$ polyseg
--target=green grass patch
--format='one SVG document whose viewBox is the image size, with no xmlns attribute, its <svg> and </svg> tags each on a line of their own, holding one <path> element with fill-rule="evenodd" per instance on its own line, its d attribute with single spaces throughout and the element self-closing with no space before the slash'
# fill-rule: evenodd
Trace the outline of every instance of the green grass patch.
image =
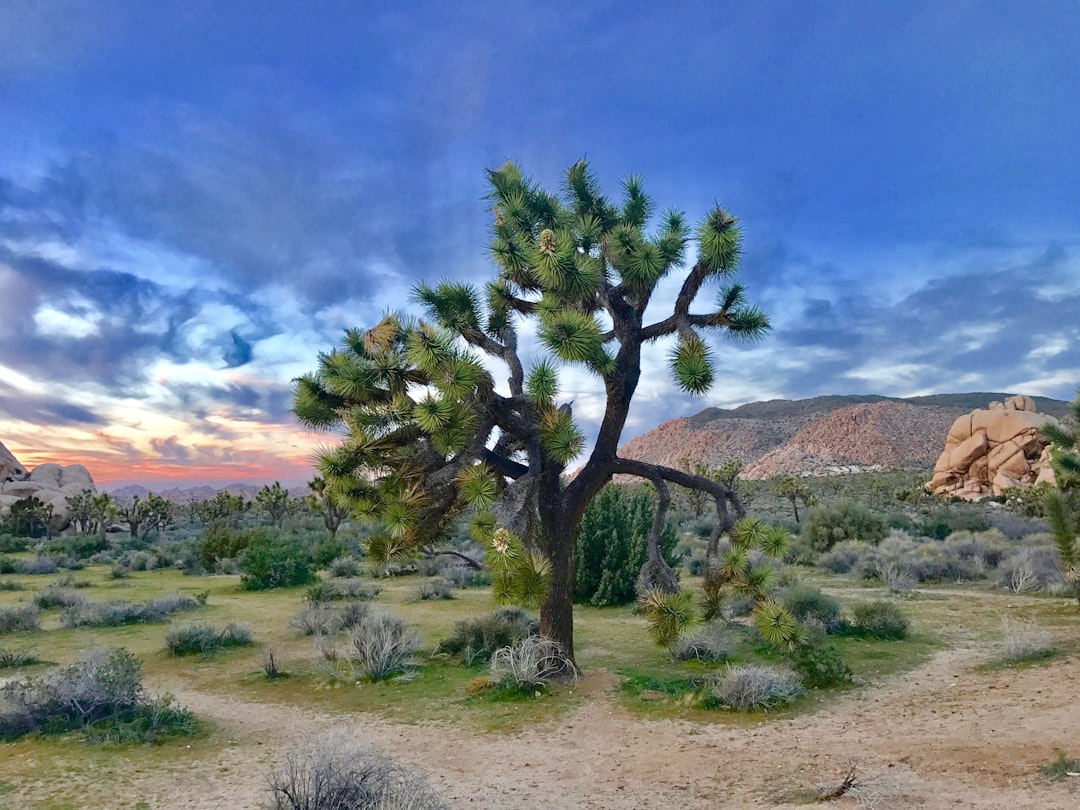
<svg viewBox="0 0 1080 810">
<path fill-rule="evenodd" d="M 1056 749 L 1056 759 L 1040 768 L 1040 773 L 1044 776 L 1054 781 L 1058 781 L 1070 777 L 1075 777 L 1080 776 L 1080 759 L 1074 758 L 1067 755 L 1066 752 L 1060 749 Z"/>
</svg>

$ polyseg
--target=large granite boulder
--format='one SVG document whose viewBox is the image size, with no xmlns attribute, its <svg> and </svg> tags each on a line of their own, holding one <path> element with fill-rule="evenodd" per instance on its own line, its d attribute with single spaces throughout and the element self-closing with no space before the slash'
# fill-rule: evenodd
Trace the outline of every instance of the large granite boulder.
<svg viewBox="0 0 1080 810">
<path fill-rule="evenodd" d="M 66 499 L 83 491 L 97 492 L 91 475 L 84 465 L 78 464 L 65 466 L 51 463 L 42 464 L 29 471 L 0 443 L 0 517 L 8 514 L 13 503 L 30 496 L 53 506 L 53 531 L 61 531 L 69 525 L 71 516 Z"/>
<path fill-rule="evenodd" d="M 1038 413 L 1032 397 L 1020 395 L 1006 398 L 1004 402 L 994 402 L 986 409 L 979 409 L 957 418 L 948 432 L 944 449 L 935 465 L 932 479 L 927 486 L 934 492 L 970 500 L 999 495 L 1007 488 L 1029 486 L 1044 482 L 1054 484 L 1054 474 L 1049 462 L 1049 449 L 1041 434 L 1042 427 L 1057 420 L 1048 415 Z"/>
</svg>

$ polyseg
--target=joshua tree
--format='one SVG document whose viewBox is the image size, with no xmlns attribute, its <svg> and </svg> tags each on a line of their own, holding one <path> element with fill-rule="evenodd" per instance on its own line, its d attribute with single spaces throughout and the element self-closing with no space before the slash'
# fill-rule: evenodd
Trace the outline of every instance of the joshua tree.
<svg viewBox="0 0 1080 810">
<path fill-rule="evenodd" d="M 1044 511 L 1054 539 L 1062 569 L 1075 594 L 1080 602 L 1080 389 L 1071 406 L 1073 421 L 1072 428 L 1050 424 L 1043 428 L 1044 437 L 1054 445 L 1051 456 L 1057 487 L 1047 493 L 1044 505 Z"/>
<path fill-rule="evenodd" d="M 271 525 L 281 527 L 290 505 L 290 500 L 288 491 L 282 488 L 279 482 L 275 481 L 273 486 L 264 485 L 255 496 L 255 504 L 267 513 L 270 518 Z"/>
<path fill-rule="evenodd" d="M 332 541 L 336 537 L 336 533 L 345 519 L 349 517 L 350 509 L 347 503 L 339 503 L 338 499 L 326 491 L 326 481 L 321 477 L 316 475 L 307 485 L 311 492 L 307 497 L 305 501 L 309 509 L 320 514 L 329 537 Z"/>
<path fill-rule="evenodd" d="M 803 481 L 792 475 L 785 475 L 775 478 L 771 483 L 771 489 L 777 495 L 790 501 L 793 511 L 795 523 L 800 523 L 800 517 L 798 509 L 798 501 L 802 501 L 805 506 L 812 505 L 813 497 L 807 485 Z"/>
<path fill-rule="evenodd" d="M 390 313 L 372 328 L 347 330 L 340 348 L 320 356 L 318 370 L 296 380 L 294 411 L 311 428 L 346 431 L 343 442 L 320 453 L 317 465 L 329 491 L 351 502 L 354 516 L 368 516 L 383 527 L 368 540 L 368 553 L 378 559 L 407 554 L 445 535 L 449 522 L 465 509 L 473 509 L 472 535 L 486 545 L 496 596 L 540 605 L 541 632 L 573 655 L 573 550 L 580 519 L 591 500 L 616 473 L 651 481 L 660 496 L 652 531 L 658 541 L 669 500 L 667 483 L 707 491 L 716 505 L 715 541 L 741 514 L 732 486 L 686 471 L 617 456 L 618 444 L 641 373 L 641 352 L 649 344 L 670 342 L 670 368 L 682 391 L 700 395 L 713 387 L 715 351 L 705 338 L 716 331 L 746 342 L 761 337 L 770 328 L 764 312 L 748 303 L 736 276 L 742 235 L 734 217 L 718 206 L 707 213 L 692 234 L 682 212 L 671 210 L 652 221 L 653 205 L 636 176 L 625 180 L 620 203 L 604 197 L 585 161 L 571 165 L 561 197 L 534 185 L 512 162 L 488 173 L 494 221 L 490 249 L 499 271 L 483 288 L 450 281 L 415 286 L 414 295 L 428 321 Z M 566 468 L 582 451 L 586 438 L 574 420 L 572 403 L 559 396 L 559 369 L 565 364 L 587 369 L 604 389 L 605 406 L 594 448 L 572 478 Z M 645 314 L 659 282 L 673 272 L 683 275 L 670 315 L 653 320 Z M 704 285 L 719 281 L 716 303 L 691 311 Z M 661 585 L 672 573 L 664 563 L 646 577 Z M 498 389 L 491 367 L 505 371 L 505 387 Z M 522 359 L 524 347 L 543 349 L 538 357 Z M 683 263 L 691 241 L 697 247 L 691 265 Z"/>
</svg>

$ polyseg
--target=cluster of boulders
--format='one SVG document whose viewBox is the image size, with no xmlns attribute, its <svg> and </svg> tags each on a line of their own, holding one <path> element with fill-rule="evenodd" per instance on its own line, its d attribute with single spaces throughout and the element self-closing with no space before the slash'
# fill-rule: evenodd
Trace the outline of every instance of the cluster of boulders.
<svg viewBox="0 0 1080 810">
<path fill-rule="evenodd" d="M 12 504 L 31 495 L 53 507 L 53 530 L 63 530 L 70 521 L 70 511 L 66 498 L 87 490 L 97 493 L 91 475 L 85 466 L 78 464 L 65 466 L 49 463 L 39 465 L 32 470 L 27 470 L 4 445 L 0 442 L 0 517 L 8 513 Z"/>
<path fill-rule="evenodd" d="M 1004 402 L 991 402 L 988 409 L 978 409 L 956 419 L 948 433 L 944 450 L 937 461 L 929 488 L 935 493 L 971 500 L 1000 495 L 1006 488 L 1031 486 L 1043 482 L 1054 483 L 1054 473 L 1049 461 L 1049 446 L 1040 433 L 1044 425 L 1058 421 L 1051 416 L 1038 413 L 1033 398 L 1021 395 L 1006 398 Z"/>
</svg>

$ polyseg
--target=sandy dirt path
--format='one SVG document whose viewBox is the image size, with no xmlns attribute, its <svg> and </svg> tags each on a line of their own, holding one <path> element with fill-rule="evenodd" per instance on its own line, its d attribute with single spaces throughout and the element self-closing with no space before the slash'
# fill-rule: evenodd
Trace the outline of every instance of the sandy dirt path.
<svg viewBox="0 0 1080 810">
<path fill-rule="evenodd" d="M 978 808 L 1080 808 L 1080 778 L 1052 784 L 1037 774 L 1038 767 L 1052 759 L 1054 746 L 1074 749 L 1080 728 L 1080 659 L 1066 659 L 1023 670 L 978 670 L 986 652 L 966 647 L 944 651 L 919 668 L 878 685 L 857 689 L 814 713 L 750 725 L 640 719 L 618 705 L 615 677 L 603 672 L 591 673 L 579 687 L 589 693 L 584 703 L 560 719 L 516 733 L 475 733 L 444 725 L 402 725 L 368 715 L 332 716 L 291 706 L 250 703 L 215 694 L 180 691 L 176 697 L 201 716 L 212 717 L 231 740 L 221 752 L 208 781 L 206 766 L 192 768 L 182 758 L 132 785 L 152 806 L 192 810 L 255 809 L 263 803 L 265 770 L 280 758 L 285 740 L 334 727 L 426 774 L 452 807 L 533 810 L 581 808 L 631 809 L 806 806 L 797 803 L 797 793 L 840 779 L 853 759 L 866 771 L 884 773 L 907 785 L 906 796 L 885 807 Z M 848 798 L 833 806 L 855 806 Z"/>
</svg>

